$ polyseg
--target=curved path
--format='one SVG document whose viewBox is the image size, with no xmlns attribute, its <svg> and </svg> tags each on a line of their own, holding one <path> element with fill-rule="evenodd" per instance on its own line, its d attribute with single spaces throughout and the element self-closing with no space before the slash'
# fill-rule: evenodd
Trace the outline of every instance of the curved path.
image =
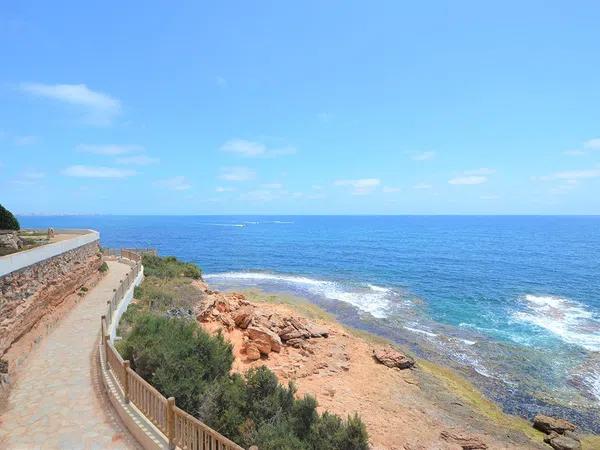
<svg viewBox="0 0 600 450">
<path fill-rule="evenodd" d="M 100 333 L 100 316 L 106 312 L 106 303 L 131 267 L 123 263 L 108 261 L 109 269 L 107 274 L 61 321 L 57 326 L 32 353 L 21 370 L 17 380 L 10 393 L 7 409 L 0 417 L 0 448 L 5 449 L 138 449 L 138 445 L 121 424 L 104 394 L 98 372 L 97 355 L 97 344 Z"/>
</svg>

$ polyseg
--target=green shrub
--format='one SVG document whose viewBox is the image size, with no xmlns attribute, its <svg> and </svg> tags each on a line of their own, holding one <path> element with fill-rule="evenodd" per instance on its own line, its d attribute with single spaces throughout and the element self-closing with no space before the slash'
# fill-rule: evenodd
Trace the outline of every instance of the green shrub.
<svg viewBox="0 0 600 450">
<path fill-rule="evenodd" d="M 200 328 L 196 322 L 167 318 L 144 312 L 139 304 L 130 306 L 123 317 L 132 322 L 132 329 L 124 339 L 118 343 L 118 348 L 124 358 L 130 360 L 133 369 L 166 396 L 174 396 L 178 406 L 197 417 L 211 427 L 244 447 L 256 445 L 262 450 L 368 450 L 368 437 L 365 426 L 357 415 L 350 417 L 344 422 L 339 416 L 325 412 L 322 416 L 316 411 L 317 403 L 315 398 L 307 395 L 300 399 L 295 399 L 296 387 L 290 383 L 287 387 L 280 384 L 274 373 L 265 366 L 250 369 L 245 375 L 229 374 L 233 361 L 232 346 L 220 335 L 212 336 Z"/>
<path fill-rule="evenodd" d="M 144 273 L 148 276 L 153 276 L 161 278 L 167 278 L 186 277 L 196 279 L 201 279 L 201 270 L 195 264 L 182 262 L 171 256 L 163 257 L 147 254 L 142 255 L 142 263 L 144 267 Z"/>
<path fill-rule="evenodd" d="M 18 221 L 12 213 L 1 205 L 0 206 L 0 230 L 19 230 L 20 226 Z"/>
<path fill-rule="evenodd" d="M 99 271 L 103 273 L 107 272 L 109 268 L 106 262 L 104 262 L 100 265 L 99 270 Z"/>
<path fill-rule="evenodd" d="M 199 407 L 198 403 L 200 396 L 210 384 L 229 373 L 233 360 L 231 345 L 220 335 L 213 337 L 203 330 L 194 322 L 166 318 L 148 314 L 141 314 L 137 319 L 132 331 L 120 344 L 120 349 L 124 358 L 131 361 L 132 368 L 167 397 L 174 396 L 179 406 L 188 411 L 197 411 Z"/>
</svg>

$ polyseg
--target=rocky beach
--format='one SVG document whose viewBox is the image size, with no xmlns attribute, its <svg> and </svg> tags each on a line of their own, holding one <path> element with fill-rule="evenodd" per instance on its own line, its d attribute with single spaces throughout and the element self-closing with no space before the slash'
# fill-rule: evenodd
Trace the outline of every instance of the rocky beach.
<svg viewBox="0 0 600 450">
<path fill-rule="evenodd" d="M 492 449 L 595 448 L 600 442 L 596 438 L 581 434 L 571 422 L 543 416 L 533 424 L 523 419 L 503 413 L 499 407 L 487 399 L 469 383 L 448 369 L 414 357 L 382 338 L 343 326 L 326 313 L 303 299 L 251 291 L 243 293 L 212 291 L 205 282 L 197 281 L 193 285 L 202 293 L 202 301 L 191 311 L 171 311 L 170 315 L 194 317 L 206 329 L 214 333 L 221 333 L 234 345 L 234 371 L 244 372 L 254 366 L 267 365 L 283 383 L 294 382 L 300 395 L 307 393 L 316 396 L 321 411 L 327 410 L 344 416 L 358 411 L 367 426 L 373 449 Z"/>
</svg>

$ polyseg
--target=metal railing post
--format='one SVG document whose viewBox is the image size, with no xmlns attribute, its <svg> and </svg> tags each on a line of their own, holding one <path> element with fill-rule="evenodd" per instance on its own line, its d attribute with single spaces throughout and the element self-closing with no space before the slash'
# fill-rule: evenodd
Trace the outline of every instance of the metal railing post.
<svg viewBox="0 0 600 450">
<path fill-rule="evenodd" d="M 169 450 L 175 450 L 175 411 L 174 412 L 175 404 L 175 398 L 170 396 L 167 400 L 167 436 L 169 443 Z"/>
<path fill-rule="evenodd" d="M 130 362 L 129 360 L 125 360 L 124 362 L 123 360 L 123 367 L 125 375 L 124 378 L 124 398 L 126 403 L 129 403 L 129 382 L 128 369 L 130 369 Z"/>
</svg>

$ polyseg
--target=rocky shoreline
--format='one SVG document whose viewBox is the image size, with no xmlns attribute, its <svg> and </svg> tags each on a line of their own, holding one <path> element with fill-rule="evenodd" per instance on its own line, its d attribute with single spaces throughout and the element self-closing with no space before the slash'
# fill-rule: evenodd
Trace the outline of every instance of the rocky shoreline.
<svg viewBox="0 0 600 450">
<path fill-rule="evenodd" d="M 252 295 L 252 302 L 242 293 L 223 293 L 211 290 L 205 283 L 198 281 L 194 284 L 202 293 L 202 300 L 194 311 L 189 311 L 190 318 L 195 318 L 206 330 L 223 333 L 233 345 L 235 358 L 234 370 L 242 372 L 253 366 L 264 364 L 274 371 L 282 382 L 292 381 L 298 386 L 299 394 L 309 393 L 316 396 L 322 409 L 344 415 L 358 412 L 367 425 L 374 449 L 466 449 L 547 448 L 563 449 L 594 448 L 588 439 L 570 429 L 562 433 L 537 429 L 523 419 L 504 414 L 464 380 L 456 381 L 445 370 L 415 359 L 404 351 L 372 336 L 358 335 L 323 314 L 312 317 L 287 304 L 261 301 L 260 296 Z"/>
</svg>

